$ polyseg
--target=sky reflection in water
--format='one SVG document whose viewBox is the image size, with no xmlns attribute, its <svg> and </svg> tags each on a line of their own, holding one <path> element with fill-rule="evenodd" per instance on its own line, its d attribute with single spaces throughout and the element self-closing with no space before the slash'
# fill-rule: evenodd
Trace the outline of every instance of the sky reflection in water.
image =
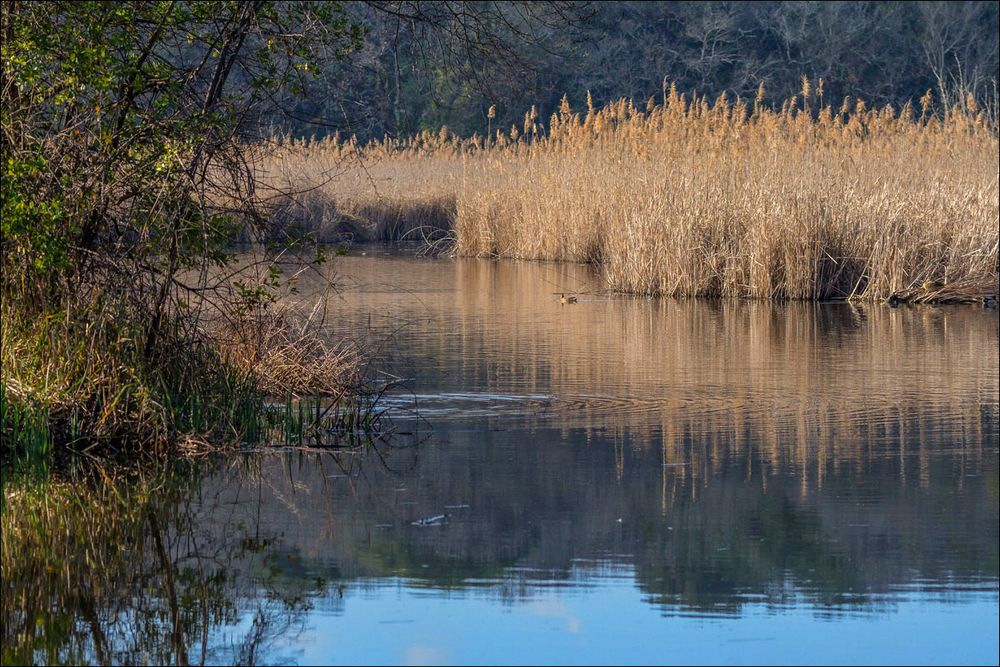
<svg viewBox="0 0 1000 667">
<path fill-rule="evenodd" d="M 331 335 L 393 335 L 378 366 L 414 380 L 388 401 L 399 435 L 376 449 L 342 454 L 277 450 L 205 461 L 183 476 L 172 494 L 151 494 L 148 511 L 163 529 L 164 555 L 140 540 L 130 553 L 134 566 L 118 592 L 97 591 L 97 625 L 125 618 L 146 633 L 105 633 L 115 660 L 173 660 L 183 643 L 189 661 L 435 664 L 469 663 L 996 663 L 998 659 L 998 486 L 998 324 L 996 310 L 831 305 L 654 301 L 583 294 L 578 305 L 560 306 L 557 295 L 600 283 L 586 266 L 369 256 L 342 258 L 336 267 L 348 286 L 334 301 Z M 78 621 L 82 656 L 94 660 L 91 625 Z M 180 632 L 171 617 L 165 567 L 181 604 Z M 57 589 L 52 593 L 72 609 L 81 599 Z M 150 624 L 140 623 L 144 607 L 163 610 Z M 74 657 L 65 638 L 56 654 L 65 662 Z M 27 573 L 4 590 L 36 585 Z M 309 283 L 299 287 L 309 308 Z"/>
</svg>

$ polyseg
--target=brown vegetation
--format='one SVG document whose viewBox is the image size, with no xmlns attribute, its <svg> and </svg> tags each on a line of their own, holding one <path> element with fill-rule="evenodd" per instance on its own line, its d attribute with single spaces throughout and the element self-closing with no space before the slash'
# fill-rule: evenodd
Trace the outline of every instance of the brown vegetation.
<svg viewBox="0 0 1000 667">
<path fill-rule="evenodd" d="M 608 287 L 623 292 L 654 295 L 762 298 L 883 300 L 900 293 L 916 300 L 976 300 L 996 294 L 1000 197 L 997 134 L 972 100 L 942 114 L 932 114 L 929 93 L 919 109 L 868 109 L 863 101 L 844 100 L 838 109 L 824 103 L 822 83 L 803 80 L 803 91 L 776 110 L 742 100 L 688 98 L 671 87 L 641 107 L 628 100 L 574 114 L 565 102 L 544 132 L 533 108 L 521 126 L 491 137 L 462 140 L 446 131 L 361 146 L 352 141 L 277 142 L 261 169 L 264 180 L 278 186 L 319 193 L 370 230 L 385 230 L 390 218 L 399 237 L 432 227 L 438 232 L 453 213 L 455 250 L 464 255 L 593 262 L 602 265 Z"/>
<path fill-rule="evenodd" d="M 352 140 L 342 142 L 336 137 L 315 141 L 280 138 L 262 154 L 258 174 L 263 184 L 274 189 L 275 195 L 272 205 L 272 236 L 279 238 L 287 232 L 308 232 L 319 242 L 354 241 L 437 241 L 449 235 L 454 226 L 457 204 L 454 176 L 463 169 L 466 144 L 447 132 L 423 136 L 407 142 L 388 141 L 363 147 Z"/>
<path fill-rule="evenodd" d="M 307 314 L 294 306 L 267 304 L 247 310 L 238 317 L 221 320 L 213 332 L 222 360 L 248 377 L 253 377 L 259 390 L 271 396 L 303 395 L 329 397 L 359 394 L 362 388 L 358 350 L 345 344 L 329 341 L 322 333 L 321 329 L 325 318 L 319 303 Z"/>
</svg>

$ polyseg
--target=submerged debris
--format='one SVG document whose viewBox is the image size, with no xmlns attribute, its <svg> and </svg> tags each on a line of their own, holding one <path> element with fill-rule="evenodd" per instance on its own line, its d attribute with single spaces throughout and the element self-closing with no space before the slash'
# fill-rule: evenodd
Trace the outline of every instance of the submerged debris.
<svg viewBox="0 0 1000 667">
<path fill-rule="evenodd" d="M 424 527 L 438 525 L 444 522 L 447 517 L 446 513 L 429 517 L 425 517 L 411 522 L 411 525 L 419 527 Z"/>
<path fill-rule="evenodd" d="M 978 279 L 949 282 L 934 280 L 927 280 L 918 285 L 896 291 L 889 296 L 886 302 L 891 306 L 895 306 L 905 303 L 934 303 L 938 304 L 953 303 L 981 303 L 986 306 L 995 306 L 997 302 L 998 286 L 996 278 L 989 280 Z"/>
</svg>

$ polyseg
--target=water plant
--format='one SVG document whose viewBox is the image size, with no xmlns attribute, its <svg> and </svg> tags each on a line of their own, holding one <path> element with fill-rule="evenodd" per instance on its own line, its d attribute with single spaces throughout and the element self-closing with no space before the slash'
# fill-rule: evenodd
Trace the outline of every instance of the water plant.
<svg viewBox="0 0 1000 667">
<path fill-rule="evenodd" d="M 583 112 L 573 112 L 567 99 L 544 127 L 536 110 L 527 112 L 523 126 L 463 140 L 446 130 L 363 145 L 334 136 L 317 141 L 280 139 L 261 168 L 263 180 L 304 189 L 315 186 L 327 201 L 376 227 L 374 210 L 440 202 L 440 220 L 452 220 L 453 251 L 464 255 L 599 263 L 609 289 L 635 294 L 783 299 L 846 299 L 880 301 L 902 292 L 919 291 L 920 300 L 980 300 L 996 293 L 1000 218 L 996 121 L 969 98 L 947 108 L 936 107 L 930 92 L 915 106 L 873 108 L 849 97 L 834 107 L 821 97 L 822 81 L 804 79 L 801 93 L 775 109 L 764 105 L 763 87 L 755 100 L 690 96 L 665 83 L 662 97 L 639 104 L 622 98 L 599 109 L 589 100 Z M 332 182 L 320 177 L 338 165 L 348 173 Z M 364 168 L 349 166 L 360 153 Z M 320 225 L 322 215 L 302 218 Z M 928 281 L 943 287 L 924 291 Z M 411 229 L 426 224 L 414 218 Z"/>
</svg>

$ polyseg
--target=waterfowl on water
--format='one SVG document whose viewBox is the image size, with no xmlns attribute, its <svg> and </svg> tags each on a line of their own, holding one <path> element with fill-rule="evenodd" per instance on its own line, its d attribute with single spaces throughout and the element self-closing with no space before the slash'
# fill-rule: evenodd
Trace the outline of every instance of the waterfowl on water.
<svg viewBox="0 0 1000 667">
<path fill-rule="evenodd" d="M 563 304 L 573 303 L 577 303 L 577 297 L 572 295 L 568 296 L 561 294 L 560 297 L 560 303 Z"/>
</svg>

